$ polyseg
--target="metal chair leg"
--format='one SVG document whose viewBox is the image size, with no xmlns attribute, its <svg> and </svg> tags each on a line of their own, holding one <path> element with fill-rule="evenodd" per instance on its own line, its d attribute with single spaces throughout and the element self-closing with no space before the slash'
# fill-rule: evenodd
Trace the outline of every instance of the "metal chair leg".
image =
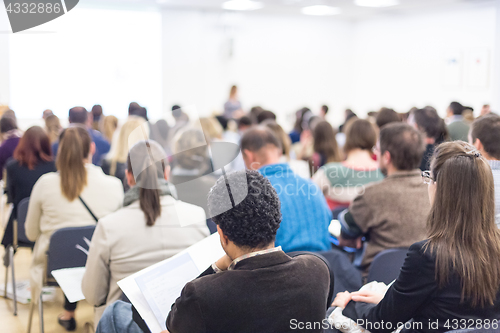
<svg viewBox="0 0 500 333">
<path fill-rule="evenodd" d="M 14 251 L 13 247 L 10 247 L 10 262 L 12 273 L 12 286 L 13 292 L 14 312 L 14 316 L 17 316 L 17 296 L 15 275 L 14 256 Z"/>
<path fill-rule="evenodd" d="M 43 296 L 43 292 L 40 292 L 39 307 L 39 311 L 40 329 L 40 333 L 44 333 L 44 328 L 43 311 L 43 302 L 42 298 Z"/>
<path fill-rule="evenodd" d="M 7 298 L 7 294 L 8 278 L 8 270 L 10 266 L 10 262 L 9 264 L 7 261 L 6 257 L 10 259 L 9 255 L 10 253 L 10 245 L 9 245 L 5 248 L 4 263 L 7 263 L 7 265 L 5 267 L 5 279 L 4 294 L 4 298 Z"/>
<path fill-rule="evenodd" d="M 35 306 L 35 300 L 31 300 L 30 305 L 30 311 L 28 321 L 28 326 L 27 333 L 31 333 L 32 322 Z"/>
</svg>

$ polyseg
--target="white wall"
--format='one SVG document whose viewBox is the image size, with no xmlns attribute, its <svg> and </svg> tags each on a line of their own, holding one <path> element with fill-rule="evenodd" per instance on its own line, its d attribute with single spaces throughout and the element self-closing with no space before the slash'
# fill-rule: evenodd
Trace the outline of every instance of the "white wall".
<svg viewBox="0 0 500 333">
<path fill-rule="evenodd" d="M 289 123 L 294 120 L 287 117 L 303 106 L 310 106 L 316 113 L 324 102 L 332 108 L 332 121 L 340 121 L 340 111 L 348 105 L 349 86 L 345 83 L 349 73 L 352 24 L 330 18 L 320 18 L 260 15 L 255 14 L 230 16 L 209 12 L 181 11 L 163 11 L 163 37 L 164 109 L 168 110 L 175 102 L 183 105 L 194 104 L 203 115 L 222 110 L 232 84 L 239 85 L 241 100 L 245 109 L 258 105 L 271 110 L 277 114 L 280 122 Z"/>
<path fill-rule="evenodd" d="M 0 9 L 0 105 L 9 103 L 10 94 L 9 83 L 9 35 L 7 32 L 11 29 L 8 21 L 7 12 Z"/>
<path fill-rule="evenodd" d="M 467 82 L 467 64 L 462 67 L 462 78 L 460 86 L 456 88 L 448 88 L 443 85 L 444 77 L 443 69 L 444 55 L 449 50 L 457 49 L 463 55 L 462 60 L 466 62 L 471 50 L 487 48 L 490 52 L 490 61 L 496 60 L 497 67 L 500 63 L 499 54 L 494 54 L 497 35 L 495 7 L 485 7 L 411 16 L 391 17 L 383 17 L 373 20 L 358 23 L 355 27 L 355 37 L 352 90 L 351 98 L 353 109 L 359 113 L 364 114 L 368 111 L 377 109 L 383 106 L 393 107 L 400 112 L 407 112 L 412 106 L 422 107 L 426 105 L 434 105 L 443 116 L 447 106 L 453 99 L 473 107 L 478 111 L 484 103 L 492 103 L 500 90 L 495 90 L 491 78 L 487 89 L 469 88 Z M 491 73 L 493 73 L 494 64 L 491 64 Z"/>
</svg>

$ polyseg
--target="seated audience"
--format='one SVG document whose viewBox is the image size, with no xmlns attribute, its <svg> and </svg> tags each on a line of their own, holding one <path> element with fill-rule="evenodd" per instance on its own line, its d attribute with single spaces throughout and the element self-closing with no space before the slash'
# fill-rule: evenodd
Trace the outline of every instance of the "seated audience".
<svg viewBox="0 0 500 333">
<path fill-rule="evenodd" d="M 257 123 L 260 124 L 267 120 L 272 120 L 276 121 L 276 114 L 271 111 L 267 110 L 262 110 L 257 116 Z"/>
<path fill-rule="evenodd" d="M 201 117 L 199 120 L 204 134 L 206 139 L 206 143 L 209 144 L 214 141 L 221 141 L 223 137 L 223 132 L 224 132 L 223 128 L 220 123 L 219 123 L 215 117 Z"/>
<path fill-rule="evenodd" d="M 296 119 L 293 129 L 289 134 L 291 141 L 292 145 L 300 141 L 300 137 L 305 127 L 306 127 L 310 117 L 312 117 L 312 111 L 308 108 L 302 108 L 295 113 Z"/>
<path fill-rule="evenodd" d="M 413 111 L 409 119 L 408 123 L 416 128 L 421 132 L 425 139 L 426 148 L 420 164 L 420 169 L 424 171 L 428 170 L 430 166 L 430 160 L 433 154 L 435 147 L 448 139 L 448 132 L 444 120 L 440 118 L 435 108 L 428 106 L 422 109 L 417 109 Z"/>
<path fill-rule="evenodd" d="M 46 119 L 50 116 L 53 115 L 53 111 L 49 109 L 47 109 L 43 111 L 42 118 L 43 119 L 45 120 Z"/>
<path fill-rule="evenodd" d="M 45 118 L 45 130 L 47 133 L 49 137 L 51 145 L 58 141 L 60 133 L 61 133 L 62 129 L 59 118 L 55 115 L 50 115 Z"/>
<path fill-rule="evenodd" d="M 352 118 L 357 118 L 357 115 L 350 109 L 346 109 L 344 114 L 345 120 L 343 124 L 339 126 L 339 133 L 343 133 L 346 125 Z"/>
<path fill-rule="evenodd" d="M 456 102 L 452 102 L 449 106 L 447 110 L 447 127 L 449 134 L 451 140 L 453 141 L 457 140 L 468 141 L 469 125 L 464 119 L 463 114 L 464 108 L 461 103 Z"/>
<path fill-rule="evenodd" d="M 472 123 L 469 138 L 469 142 L 474 145 L 488 162 L 491 168 L 493 174 L 495 191 L 495 210 L 497 225 L 500 229 L 500 116 L 493 113 L 491 113 L 477 119 Z"/>
<path fill-rule="evenodd" d="M 13 159 L 9 160 L 6 166 L 7 184 L 6 188 L 9 202 L 13 204 L 12 211 L 6 227 L 2 242 L 2 245 L 6 247 L 13 244 L 13 225 L 14 221 L 17 217 L 18 204 L 25 198 L 30 197 L 32 189 L 37 180 L 44 174 L 57 171 L 52 156 L 49 138 L 42 128 L 38 126 L 33 126 L 26 131 L 20 140 L 13 154 Z M 29 247 L 32 244 L 21 244 Z"/>
<path fill-rule="evenodd" d="M 100 124 L 100 131 L 108 142 L 112 142 L 114 134 L 118 127 L 118 118 L 114 116 L 110 115 L 111 116 L 105 116 Z"/>
<path fill-rule="evenodd" d="M 95 153 L 93 156 L 92 163 L 95 165 L 100 165 L 101 160 L 103 156 L 109 152 L 110 148 L 109 142 L 105 139 L 101 133 L 91 128 L 92 118 L 87 110 L 83 107 L 75 107 L 69 110 L 69 118 L 68 118 L 70 126 L 85 126 L 88 131 L 92 141 L 95 145 Z M 52 146 L 52 150 L 55 157 L 58 153 L 59 142 L 55 142 Z"/>
<path fill-rule="evenodd" d="M 333 127 L 327 121 L 321 120 L 314 126 L 314 130 L 312 132 L 313 148 L 314 152 L 309 162 L 311 165 L 311 169 L 313 173 L 321 167 L 327 163 L 341 162 L 341 155 L 337 144 Z"/>
<path fill-rule="evenodd" d="M 136 143 L 142 140 L 148 139 L 149 133 L 149 127 L 144 125 L 146 122 L 143 117 L 133 116 L 129 116 L 127 120 L 119 130 L 119 134 L 113 139 L 115 139 L 112 143 L 110 151 L 103 159 L 100 164 L 103 171 L 106 175 L 117 177 L 122 183 L 125 191 L 129 189 L 129 186 L 126 179 L 126 174 L 125 172 L 128 153 L 130 148 Z"/>
<path fill-rule="evenodd" d="M 322 105 L 319 116 L 322 120 L 326 120 L 326 116 L 329 110 L 329 107 L 326 105 Z"/>
<path fill-rule="evenodd" d="M 120 299 L 122 293 L 117 284 L 119 280 L 172 256 L 206 237 L 209 233 L 204 212 L 202 208 L 175 199 L 168 182 L 169 174 L 169 166 L 163 149 L 159 144 L 153 141 L 140 141 L 131 148 L 127 161 L 127 180 L 131 188 L 125 195 L 123 208 L 100 219 L 92 239 L 82 284 L 82 290 L 87 301 L 96 308 L 96 323 L 106 306 Z M 150 160 L 148 154 L 165 157 L 148 167 Z"/>
<path fill-rule="evenodd" d="M 384 296 L 370 291 L 339 294 L 332 305 L 344 308 L 342 313 L 373 333 L 393 331 L 399 325 L 412 319 L 412 324 L 403 329 L 403 332 L 420 332 L 425 333 L 450 331 L 455 323 L 467 323 L 466 328 L 486 328 L 485 324 L 500 319 L 500 234 L 495 225 L 492 207 L 494 203 L 493 180 L 487 161 L 471 146 L 463 142 L 447 142 L 437 147 L 431 165 L 431 171 L 425 175 L 432 207 L 427 219 L 428 231 L 426 239 L 416 243 L 411 246 L 399 275 Z M 377 323 L 385 323 L 384 325 L 373 328 Z"/>
<path fill-rule="evenodd" d="M 101 105 L 94 105 L 91 110 L 90 114 L 91 120 L 91 127 L 94 131 L 95 130 L 99 131 L 101 126 L 100 125 L 101 119 L 105 118 L 104 117 L 103 114 L 103 110 Z"/>
<path fill-rule="evenodd" d="M 22 133 L 17 126 L 17 122 L 16 118 L 12 116 L 7 113 L 2 116 L 0 120 L 0 133 L 3 137 L 3 141 L 0 146 L 0 180 L 2 180 L 5 166 L 8 160 L 12 157 L 15 150 L 20 140 Z"/>
<path fill-rule="evenodd" d="M 480 115 L 481 116 L 488 115 L 486 114 L 492 113 L 491 108 L 489 104 L 484 104 L 482 107 Z"/>
<path fill-rule="evenodd" d="M 401 120 L 397 112 L 396 112 L 392 109 L 383 107 L 385 108 L 381 108 L 376 117 L 376 123 L 379 129 L 388 124 L 394 122 L 401 122 Z"/>
<path fill-rule="evenodd" d="M 253 170 L 257 170 L 268 179 L 275 188 L 281 201 L 282 222 L 276 236 L 276 244 L 282 247 L 285 252 L 298 251 L 324 251 L 331 249 L 328 228 L 332 216 L 325 199 L 319 188 L 311 181 L 297 176 L 286 163 L 279 163 L 282 155 L 282 148 L 279 141 L 270 129 L 263 127 L 254 127 L 245 132 L 241 141 L 241 149 L 246 167 Z"/>
<path fill-rule="evenodd" d="M 172 115 L 175 121 L 175 124 L 170 128 L 167 141 L 169 146 L 173 144 L 174 138 L 177 134 L 182 129 L 189 124 L 189 117 L 182 109 L 179 105 L 176 105 L 172 106 Z"/>
<path fill-rule="evenodd" d="M 208 199 L 210 212 L 214 215 L 221 243 L 226 255 L 206 270 L 196 279 L 186 284 L 166 319 L 167 330 L 171 333 L 186 333 L 209 332 L 213 333 L 234 332 L 289 332 L 293 320 L 300 322 L 321 322 L 324 318 L 331 286 L 329 269 L 322 260 L 312 254 L 303 254 L 292 257 L 284 253 L 280 247 L 274 244 L 276 233 L 280 225 L 280 202 L 277 194 L 268 180 L 257 172 L 248 170 L 227 174 L 228 182 L 233 184 L 229 191 L 225 180 L 222 176 L 211 191 Z M 97 328 L 97 332 L 141 332 L 137 326 L 131 322 L 131 306 L 122 302 L 118 302 L 107 308 Z M 244 199 L 227 211 L 228 196 L 239 197 L 239 191 L 246 191 L 247 187 L 249 192 Z M 306 332 L 323 332 L 316 327 Z M 149 331 L 139 319 L 144 332 Z M 128 314 L 128 320 L 124 320 L 124 314 Z"/>
<path fill-rule="evenodd" d="M 95 145 L 92 141 L 87 128 L 79 126 L 74 126 L 62 131 L 60 141 L 60 150 L 56 160 L 56 165 L 58 172 L 49 173 L 40 177 L 34 186 L 31 194 L 26 222 L 26 236 L 35 243 L 30 273 L 30 283 L 33 302 L 38 303 L 44 278 L 46 263 L 46 253 L 48 249 L 51 235 L 58 229 L 91 225 L 95 225 L 97 219 L 117 210 L 121 206 L 123 199 L 123 189 L 119 180 L 104 174 L 100 168 L 91 164 L 92 156 L 95 151 Z M 65 312 L 59 318 L 59 323 L 68 330 L 74 329 L 76 325 L 74 314 L 76 303 L 70 303 L 66 298 L 65 305 Z"/>
<path fill-rule="evenodd" d="M 312 180 L 321 188 L 331 209 L 348 206 L 356 196 L 360 194 L 363 190 L 365 185 L 374 182 L 382 180 L 384 177 L 379 168 L 379 164 L 372 157 L 372 152 L 373 148 L 376 144 L 377 136 L 374 126 L 369 121 L 360 119 L 354 119 L 346 126 L 346 142 L 344 146 L 344 150 L 347 157 L 345 161 L 328 163 L 317 171 Z"/>
<path fill-rule="evenodd" d="M 339 216 L 342 226 L 341 236 L 339 240 L 340 245 L 361 248 L 362 237 L 366 237 L 367 242 L 360 268 L 366 276 L 374 256 L 385 249 L 406 247 L 425 238 L 425 223 L 430 207 L 427 197 L 427 189 L 421 180 L 421 172 L 418 168 L 424 149 L 422 136 L 415 128 L 403 123 L 395 123 L 384 126 L 381 131 L 377 151 L 377 157 L 381 171 L 388 177 L 380 182 L 368 185 L 363 193 L 356 197 L 350 207 Z"/>
</svg>

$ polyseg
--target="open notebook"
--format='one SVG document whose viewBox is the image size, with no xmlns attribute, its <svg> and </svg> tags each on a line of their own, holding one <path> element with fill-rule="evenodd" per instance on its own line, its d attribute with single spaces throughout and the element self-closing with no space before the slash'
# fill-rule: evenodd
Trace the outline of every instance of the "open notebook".
<svg viewBox="0 0 500 333">
<path fill-rule="evenodd" d="M 134 306 L 145 322 L 148 326 L 152 333 L 158 333 L 166 329 L 165 322 L 172 305 L 180 295 L 181 291 L 185 284 L 194 279 L 205 270 L 213 263 L 225 254 L 220 244 L 219 234 L 215 233 L 174 256 L 140 271 L 126 278 L 119 281 L 118 285 Z"/>
</svg>

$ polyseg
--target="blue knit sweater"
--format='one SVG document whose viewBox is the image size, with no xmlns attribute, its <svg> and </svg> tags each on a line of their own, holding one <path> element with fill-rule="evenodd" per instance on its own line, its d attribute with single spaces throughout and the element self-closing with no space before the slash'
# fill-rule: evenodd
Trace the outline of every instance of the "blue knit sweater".
<svg viewBox="0 0 500 333">
<path fill-rule="evenodd" d="M 274 164 L 267 165 L 259 169 L 260 173 L 270 180 L 271 183 L 277 192 L 281 203 L 282 220 L 276 236 L 276 246 L 281 246 L 284 252 L 299 251 L 325 251 L 331 249 L 331 245 L 329 239 L 328 227 L 332 217 L 323 194 L 317 185 L 311 181 L 300 177 L 293 173 L 288 164 Z"/>
</svg>

